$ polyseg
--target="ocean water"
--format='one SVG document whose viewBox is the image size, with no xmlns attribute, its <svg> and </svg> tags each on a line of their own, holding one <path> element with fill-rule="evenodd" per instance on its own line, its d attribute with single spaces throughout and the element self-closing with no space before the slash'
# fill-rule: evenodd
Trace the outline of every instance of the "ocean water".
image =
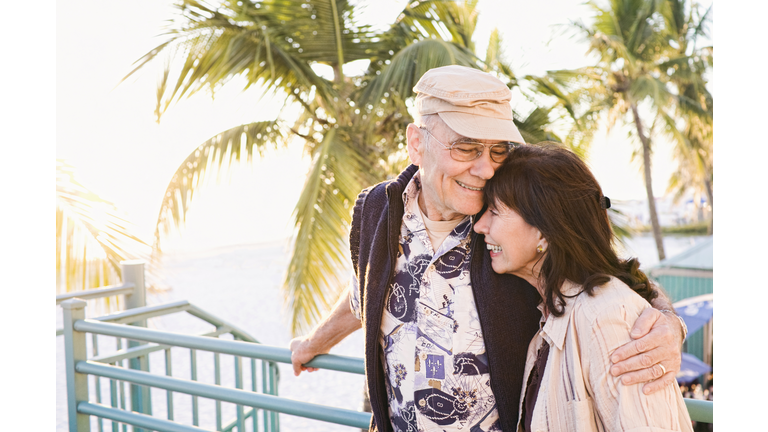
<svg viewBox="0 0 768 432">
<path fill-rule="evenodd" d="M 287 242 L 280 241 L 263 244 L 223 247 L 195 253 L 177 254 L 165 258 L 163 272 L 170 291 L 148 294 L 147 304 L 155 304 L 186 300 L 208 312 L 243 329 L 264 344 L 287 347 L 291 337 L 285 316 L 280 288 L 288 261 Z M 325 405 L 357 410 L 362 406 L 364 380 L 363 376 L 323 370 L 294 378 L 290 365 L 280 364 L 279 396 Z M 187 333 L 210 331 L 211 327 L 185 314 L 150 319 L 149 328 Z M 66 383 L 64 372 L 64 356 L 63 337 L 57 337 L 57 431 L 67 431 Z M 653 237 L 639 236 L 626 240 L 622 256 L 638 256 L 644 269 L 658 263 Z M 359 429 L 280 414 L 280 423 L 282 431 L 354 431 Z M 354 333 L 333 349 L 330 353 L 360 357 L 363 349 L 362 331 Z M 668 258 L 678 254 L 706 237 L 665 237 L 664 242 Z M 190 379 L 189 350 L 174 349 L 172 353 L 173 376 Z M 174 393 L 174 413 L 177 420 L 191 425 L 191 396 Z M 213 401 L 200 398 L 199 402 L 200 426 L 213 431 L 215 423 L 215 410 Z M 198 352 L 198 380 L 213 384 L 213 359 L 211 354 Z M 234 387 L 234 363 L 231 356 L 222 356 L 222 385 Z M 166 392 L 161 390 L 152 390 L 153 414 L 164 417 L 166 413 Z M 150 370 L 156 373 L 165 373 L 164 352 L 150 354 Z M 114 338 L 99 337 L 98 344 L 101 354 L 115 349 Z M 235 405 L 223 403 L 223 416 L 226 422 L 235 416 Z M 108 404 L 109 380 L 101 379 L 103 402 Z M 244 359 L 247 389 L 250 363 Z M 61 310 L 57 307 L 57 325 L 61 327 Z M 85 313 L 90 316 L 89 309 L 97 310 L 90 301 Z M 98 430 L 96 420 L 92 418 L 92 430 Z M 91 389 L 96 385 L 94 379 L 90 378 Z M 89 337 L 89 354 L 92 345 Z"/>
<path fill-rule="evenodd" d="M 619 248 L 619 255 L 624 258 L 631 257 L 635 257 L 639 259 L 641 265 L 641 269 L 647 269 L 652 267 L 659 263 L 655 241 L 649 233 L 648 235 L 635 236 L 624 241 Z M 663 241 L 666 258 L 670 258 L 683 252 L 703 240 L 709 238 L 706 236 L 664 236 Z"/>
</svg>

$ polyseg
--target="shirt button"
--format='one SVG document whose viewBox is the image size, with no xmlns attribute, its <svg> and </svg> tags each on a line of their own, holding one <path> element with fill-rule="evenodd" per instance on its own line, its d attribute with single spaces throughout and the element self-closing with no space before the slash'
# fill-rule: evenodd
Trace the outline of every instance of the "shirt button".
<svg viewBox="0 0 768 432">
<path fill-rule="evenodd" d="M 435 271 L 435 267 L 434 265 L 430 265 L 428 269 L 430 272 L 434 272 Z"/>
<path fill-rule="evenodd" d="M 419 405 L 423 407 L 426 405 L 426 401 L 423 399 L 422 398 L 419 402 Z M 539 432 L 538 430 L 537 432 Z"/>
</svg>

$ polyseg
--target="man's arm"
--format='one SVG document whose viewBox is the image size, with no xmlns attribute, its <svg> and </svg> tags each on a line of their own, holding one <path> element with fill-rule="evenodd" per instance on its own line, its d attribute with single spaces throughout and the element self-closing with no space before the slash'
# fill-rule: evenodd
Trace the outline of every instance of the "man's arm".
<svg viewBox="0 0 768 432">
<path fill-rule="evenodd" d="M 622 383 L 626 385 L 641 383 L 646 383 L 643 387 L 644 394 L 650 394 L 660 390 L 673 381 L 680 369 L 682 344 L 684 337 L 683 329 L 679 319 L 675 315 L 670 301 L 661 289 L 653 283 L 653 288 L 659 293 L 658 297 L 651 302 L 653 308 L 646 309 L 636 321 L 630 333 L 632 341 L 617 349 L 611 356 L 612 365 L 610 372 L 614 377 L 622 376 Z M 661 310 L 670 311 L 662 314 Z"/>
<path fill-rule="evenodd" d="M 292 352 L 291 358 L 295 375 L 299 376 L 302 371 L 313 372 L 318 369 L 302 366 L 320 354 L 326 354 L 334 346 L 350 334 L 361 327 L 361 321 L 351 312 L 349 294 L 350 293 L 341 296 L 329 314 L 306 336 L 294 338 L 290 343 L 290 348 Z"/>
</svg>

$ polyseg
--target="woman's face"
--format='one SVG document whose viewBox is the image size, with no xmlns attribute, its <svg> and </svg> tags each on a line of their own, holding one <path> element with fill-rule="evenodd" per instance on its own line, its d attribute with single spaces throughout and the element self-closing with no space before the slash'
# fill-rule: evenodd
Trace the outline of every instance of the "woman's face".
<svg viewBox="0 0 768 432">
<path fill-rule="evenodd" d="M 510 209 L 499 201 L 490 206 L 473 228 L 477 233 L 485 235 L 485 241 L 490 252 L 493 270 L 497 273 L 507 273 L 516 275 L 525 279 L 535 285 L 532 281 L 538 279 L 538 272 L 535 277 L 532 269 L 543 254 L 536 250 L 540 244 L 546 251 L 547 243 L 538 229 L 530 225 L 515 211 Z"/>
</svg>

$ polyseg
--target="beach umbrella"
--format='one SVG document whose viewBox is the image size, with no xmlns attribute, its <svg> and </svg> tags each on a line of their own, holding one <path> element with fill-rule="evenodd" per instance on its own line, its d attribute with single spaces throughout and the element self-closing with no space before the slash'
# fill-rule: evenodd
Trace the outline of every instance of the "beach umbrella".
<svg viewBox="0 0 768 432">
<path fill-rule="evenodd" d="M 678 315 L 684 320 L 687 327 L 689 336 L 701 328 L 711 320 L 713 316 L 713 294 L 707 294 L 689 298 L 674 303 L 673 306 Z"/>
<path fill-rule="evenodd" d="M 678 383 L 683 384 L 688 384 L 698 377 L 712 371 L 712 367 L 703 362 L 693 355 L 688 353 L 682 353 L 681 369 L 676 376 Z"/>
</svg>

